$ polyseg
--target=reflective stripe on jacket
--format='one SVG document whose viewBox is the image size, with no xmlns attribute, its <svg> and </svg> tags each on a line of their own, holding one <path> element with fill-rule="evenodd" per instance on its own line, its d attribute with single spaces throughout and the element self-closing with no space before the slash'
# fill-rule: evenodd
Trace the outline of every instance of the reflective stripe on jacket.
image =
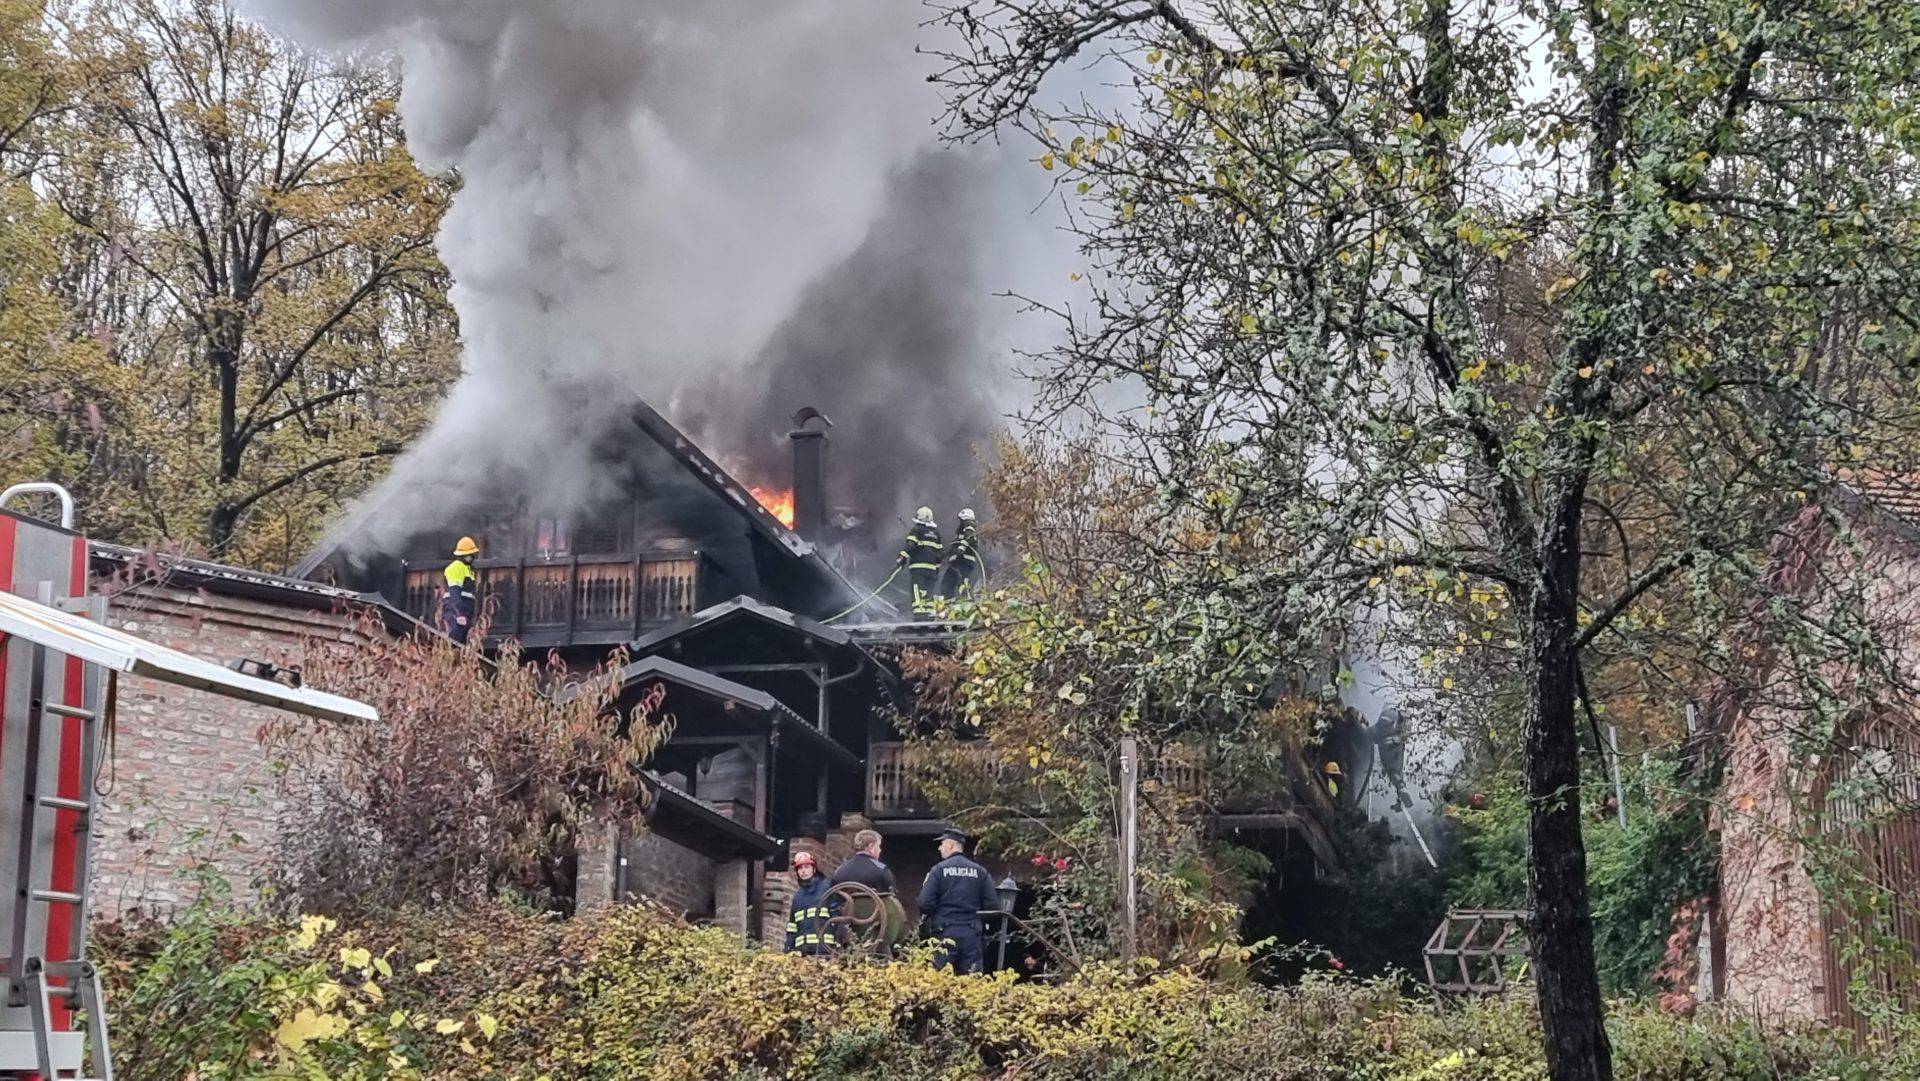
<svg viewBox="0 0 1920 1081">
<path fill-rule="evenodd" d="M 899 555 L 899 562 L 907 564 L 912 570 L 937 570 L 943 557 L 944 547 L 937 527 L 931 524 L 916 522 L 909 531 Z"/>
<path fill-rule="evenodd" d="M 830 925 L 831 914 L 826 898 L 830 885 L 825 877 L 817 873 L 813 878 L 801 884 L 793 895 L 784 948 L 787 952 L 822 953 L 832 941 Z"/>
</svg>

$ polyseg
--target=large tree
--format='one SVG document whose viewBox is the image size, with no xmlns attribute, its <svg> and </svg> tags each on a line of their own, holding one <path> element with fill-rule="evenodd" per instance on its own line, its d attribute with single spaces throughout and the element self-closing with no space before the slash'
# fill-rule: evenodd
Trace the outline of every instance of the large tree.
<svg viewBox="0 0 1920 1081">
<path fill-rule="evenodd" d="M 1170 655 L 1186 643 L 1302 636 L 1371 602 L 1448 629 L 1455 643 L 1427 658 L 1439 670 L 1471 649 L 1502 657 L 1525 694 L 1533 967 L 1553 1077 L 1607 1078 L 1611 1062 L 1595 970 L 1580 809 L 1578 737 L 1583 661 L 1604 639 L 1630 631 L 1651 594 L 1684 584 L 1702 633 L 1721 629 L 1726 599 L 1754 586 L 1757 560 L 1788 511 L 1847 463 L 1904 464 L 1914 444 L 1916 325 L 1920 325 L 1920 8 L 1906 3 L 1628 0 L 1323 4 L 1241 0 L 958 0 L 937 5 L 956 36 L 943 77 L 958 136 L 1019 127 L 1039 141 L 1038 165 L 1059 175 L 1088 259 L 1085 301 L 1063 311 L 1065 342 L 1039 366 L 1044 411 L 1087 416 L 1159 491 L 1194 544 L 1171 538 L 1155 555 L 1190 566 L 1164 604 Z M 1289 538 L 1269 566 L 1221 560 L 1210 550 L 1253 533 Z M 1103 91 L 1065 99 L 1050 83 L 1062 67 L 1089 67 Z M 1516 266 L 1543 273 L 1540 289 L 1516 281 Z"/>
<path fill-rule="evenodd" d="M 384 65 L 306 55 L 238 16 L 225 0 L 113 0 L 76 9 L 69 39 L 88 76 L 62 159 L 42 170 L 41 185 L 92 243 L 75 248 L 61 282 L 66 301 L 92 321 L 135 387 L 105 418 L 116 444 L 103 494 L 119 508 L 109 527 L 147 539 L 157 534 L 240 560 L 284 561 L 308 539 L 313 525 L 346 499 L 422 425 L 454 369 L 455 325 L 432 241 L 450 184 L 421 174 L 407 155 L 394 110 L 399 74 Z"/>
</svg>

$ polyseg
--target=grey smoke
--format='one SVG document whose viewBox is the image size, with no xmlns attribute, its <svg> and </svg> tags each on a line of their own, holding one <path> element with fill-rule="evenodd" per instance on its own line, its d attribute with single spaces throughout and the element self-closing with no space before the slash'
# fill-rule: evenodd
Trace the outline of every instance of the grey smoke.
<svg viewBox="0 0 1920 1081">
<path fill-rule="evenodd" d="M 550 504 L 584 507 L 597 495 L 589 447 L 638 395 L 692 430 L 710 452 L 760 473 L 771 468 L 770 447 L 793 408 L 811 403 L 835 418 L 836 469 L 868 463 L 835 494 L 873 493 L 874 513 L 895 514 L 921 469 L 971 471 L 971 443 L 990 432 L 1011 393 L 1003 329 L 1013 307 L 988 302 L 993 289 L 1065 278 L 1071 248 L 1024 211 L 1038 201 L 1030 180 L 1022 198 L 989 208 L 980 192 L 1019 190 L 1022 162 L 998 148 L 932 153 L 938 96 L 926 83 L 919 6 L 904 0 L 772 5 L 744 0 L 329 0 L 250 0 L 272 26 L 315 48 L 397 56 L 405 77 L 400 109 L 413 153 L 430 168 L 457 168 L 463 184 L 438 238 L 462 321 L 464 374 L 428 434 L 403 458 L 371 504 L 409 508 L 367 538 L 388 545 L 422 525 L 419 508 L 454 507 L 511 475 L 523 475 Z M 1052 254 L 1003 275 L 981 252 Z M 887 471 L 867 462 L 883 446 L 896 452 Z M 943 478 L 926 498 L 963 499 Z"/>
<path fill-rule="evenodd" d="M 815 405 L 834 419 L 829 460 L 829 497 L 834 506 L 874 520 L 885 534 L 923 503 L 939 508 L 943 519 L 976 500 L 974 475 L 1004 412 L 1004 358 L 998 369 L 988 321 L 994 305 L 983 289 L 977 233 L 989 214 L 989 162 L 949 150 L 929 150 L 894 173 L 879 212 L 862 244 L 811 283 L 748 368 L 748 379 L 714 380 L 680 394 L 675 409 L 708 445 L 740 445 L 744 476 L 781 482 L 791 455 L 785 433 L 796 405 Z M 743 445 L 731 433 L 751 435 Z"/>
</svg>

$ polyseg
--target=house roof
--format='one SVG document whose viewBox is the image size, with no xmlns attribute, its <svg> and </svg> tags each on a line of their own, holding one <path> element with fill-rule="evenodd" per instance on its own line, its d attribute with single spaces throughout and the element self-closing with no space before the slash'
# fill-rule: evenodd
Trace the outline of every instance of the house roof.
<svg viewBox="0 0 1920 1081">
<path fill-rule="evenodd" d="M 332 721 L 377 721 L 378 710 L 362 702 L 310 688 L 294 687 L 247 675 L 59 609 L 0 590 L 0 633 L 109 669 Z"/>
<path fill-rule="evenodd" d="M 1841 473 L 1838 478 L 1839 483 L 1862 497 L 1879 509 L 1911 526 L 1920 527 L 1920 474 L 1895 472 L 1880 470 L 1854 470 Z"/>
<path fill-rule="evenodd" d="M 736 596 L 656 629 L 629 643 L 629 654 L 640 657 L 664 653 L 696 656 L 699 651 L 690 648 L 694 641 L 713 634 L 717 650 L 729 664 L 754 664 L 750 642 L 739 633 L 741 623 L 760 626 L 788 646 L 787 659 L 809 661 L 837 655 L 870 672 L 883 690 L 894 696 L 900 691 L 895 673 L 875 659 L 858 627 L 841 628 L 744 596 Z"/>
<path fill-rule="evenodd" d="M 663 657 L 650 656 L 624 666 L 614 675 L 622 688 L 650 681 L 664 681 L 701 694 L 735 711 L 762 718 L 767 733 L 778 732 L 783 738 L 791 734 L 838 766 L 853 770 L 864 768 L 861 760 L 836 741 L 817 729 L 804 718 L 768 693 Z"/>
<path fill-rule="evenodd" d="M 650 632 L 633 641 L 629 646 L 630 652 L 639 655 L 654 653 L 691 636 L 712 630 L 725 623 L 741 620 L 753 620 L 778 628 L 833 649 L 840 649 L 856 645 L 847 631 L 741 595 L 701 610 Z"/>
<path fill-rule="evenodd" d="M 387 601 L 381 593 L 353 591 L 300 578 L 284 576 L 238 566 L 177 556 L 101 541 L 89 541 L 90 562 L 96 572 L 146 574 L 156 582 L 193 586 L 213 592 L 320 610 L 336 610 L 349 605 L 366 605 L 376 610 L 391 631 L 410 631 L 429 628 Z"/>
<path fill-rule="evenodd" d="M 643 431 L 748 523 L 751 532 L 816 574 L 839 600 L 850 601 L 862 595 L 814 546 L 764 508 L 748 489 L 704 452 L 694 442 L 645 401 L 636 399 L 630 415 L 632 423 Z M 368 521 L 375 516 L 389 495 L 378 495 L 363 501 L 338 522 L 291 572 L 300 578 L 311 578 Z"/>
<path fill-rule="evenodd" d="M 762 858 L 774 855 L 783 848 L 780 841 L 729 816 L 667 782 L 655 773 L 647 770 L 641 778 L 654 798 L 646 811 L 649 828 L 676 843 L 703 846 L 717 839 L 725 846 L 743 855 Z"/>
</svg>

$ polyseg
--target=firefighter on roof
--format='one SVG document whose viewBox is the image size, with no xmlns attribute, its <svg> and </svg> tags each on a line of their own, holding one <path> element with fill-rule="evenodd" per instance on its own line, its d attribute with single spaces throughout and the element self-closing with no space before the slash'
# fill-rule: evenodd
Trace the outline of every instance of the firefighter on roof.
<svg viewBox="0 0 1920 1081">
<path fill-rule="evenodd" d="M 447 634 L 458 644 L 465 644 L 477 613 L 477 597 L 473 564 L 480 550 L 472 536 L 461 536 L 454 548 L 454 557 L 445 570 L 446 587 L 442 605 L 442 623 Z"/>
<path fill-rule="evenodd" d="M 912 592 L 912 609 L 917 615 L 933 611 L 944 548 L 931 507 L 921 506 L 916 512 L 915 519 L 907 534 L 896 565 L 906 567 L 909 572 Z"/>
<path fill-rule="evenodd" d="M 827 953 L 830 947 L 831 917 L 827 895 L 830 888 L 828 880 L 817 872 L 816 859 L 812 852 L 800 851 L 793 856 L 793 864 L 798 884 L 792 899 L 784 946 L 785 951 L 814 955 Z"/>
<path fill-rule="evenodd" d="M 942 590 L 942 595 L 950 598 L 958 596 L 972 586 L 981 566 L 981 559 L 978 551 L 975 514 L 971 507 L 959 511 L 953 540 L 946 550 Z"/>
</svg>

